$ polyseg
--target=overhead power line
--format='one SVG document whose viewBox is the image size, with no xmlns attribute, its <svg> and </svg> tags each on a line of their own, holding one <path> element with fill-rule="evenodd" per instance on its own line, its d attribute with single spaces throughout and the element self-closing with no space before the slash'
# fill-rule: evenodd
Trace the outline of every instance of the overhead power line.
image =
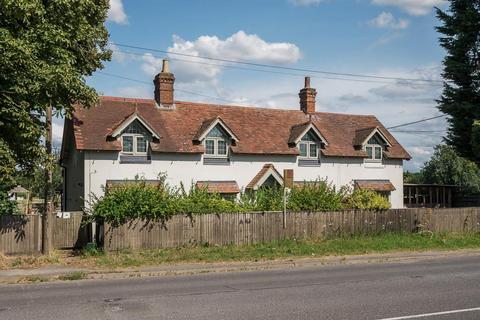
<svg viewBox="0 0 480 320">
<path fill-rule="evenodd" d="M 176 58 L 171 58 L 166 56 L 162 56 L 150 54 L 153 57 L 163 59 L 167 58 L 173 61 L 179 61 L 187 63 L 198 64 L 218 67 L 227 68 L 250 71 L 266 73 L 278 74 L 299 77 L 304 77 L 304 74 L 292 73 L 293 72 L 278 71 L 262 69 L 251 68 L 228 64 L 218 64 L 195 60 L 191 60 Z M 356 82 L 369 83 L 390 84 L 404 86 L 408 85 L 412 85 L 411 83 L 374 80 L 361 79 L 347 78 L 333 77 L 323 76 L 310 76 L 313 78 L 335 80 Z M 113 52 L 142 56 L 146 53 L 143 53 L 128 51 L 112 49 Z M 442 87 L 442 85 L 431 83 L 415 83 L 414 86 L 423 86 Z"/>
<path fill-rule="evenodd" d="M 303 68 L 298 68 L 276 65 L 251 62 L 244 60 L 237 60 L 217 58 L 206 56 L 199 56 L 191 54 L 163 50 L 130 45 L 121 43 L 111 42 L 115 46 L 146 51 L 157 52 L 172 55 L 182 56 L 199 59 L 218 61 L 229 63 L 246 65 L 265 68 L 279 69 L 293 71 L 323 74 L 339 76 L 343 76 L 361 78 L 381 79 L 385 80 L 404 81 L 410 81 L 443 84 L 442 80 L 423 79 L 413 78 L 392 77 L 373 75 L 346 73 L 335 72 Z"/>
<path fill-rule="evenodd" d="M 227 99 L 221 97 L 208 95 L 196 92 L 179 89 L 174 89 L 177 91 L 200 96 L 237 104 L 240 102 Z M 97 73 L 103 75 L 116 78 L 122 79 L 139 83 L 149 85 L 152 83 L 145 81 L 136 79 L 119 75 L 101 71 L 97 71 Z M 436 116 L 411 122 L 393 126 L 391 127 L 387 127 L 387 129 L 393 129 L 411 125 L 432 120 L 438 118 L 445 117 L 445 114 Z M 421 134 L 436 133 L 440 133 L 445 131 L 427 130 L 392 130 L 392 132 L 403 133 Z"/>
<path fill-rule="evenodd" d="M 428 121 L 439 118 L 445 117 L 445 115 L 439 115 L 437 116 L 436 116 L 419 120 L 407 123 L 402 124 L 389 127 L 386 128 L 388 129 L 393 129 L 397 128 L 411 125 Z"/>
<path fill-rule="evenodd" d="M 97 71 L 96 73 L 106 76 L 122 79 L 131 81 L 147 85 L 151 85 L 151 83 L 146 81 L 131 78 L 119 75 L 101 71 Z M 238 104 L 239 102 L 231 100 L 216 96 L 212 96 L 196 92 L 179 89 L 175 89 L 175 91 L 177 91 L 189 94 L 210 98 L 227 102 L 232 103 L 236 103 Z"/>
</svg>

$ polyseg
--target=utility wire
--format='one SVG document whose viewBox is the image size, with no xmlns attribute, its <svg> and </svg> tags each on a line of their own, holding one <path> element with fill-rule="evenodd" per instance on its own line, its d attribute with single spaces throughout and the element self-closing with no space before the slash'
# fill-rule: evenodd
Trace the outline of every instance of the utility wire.
<svg viewBox="0 0 480 320">
<path fill-rule="evenodd" d="M 176 89 L 176 91 L 183 92 L 189 94 L 215 99 L 224 101 L 226 102 L 238 104 L 238 101 L 229 100 L 221 97 L 215 96 L 206 95 L 201 93 L 184 90 L 180 89 Z M 143 84 L 147 84 L 150 85 L 150 82 L 145 81 L 131 78 L 119 75 L 101 71 L 97 71 L 96 73 L 107 76 L 122 79 L 131 81 Z M 387 127 L 387 129 L 393 129 L 423 122 L 443 117 L 446 115 L 440 115 L 432 117 L 411 122 L 390 127 Z M 394 130 L 391 132 L 419 134 L 426 133 L 433 133 L 437 131 L 420 130 L 406 131 L 408 130 L 401 131 L 403 130 Z M 442 130 L 437 132 L 443 132 Z"/>
<path fill-rule="evenodd" d="M 243 70 L 267 73 L 286 75 L 298 77 L 304 77 L 304 75 L 302 74 L 269 70 L 242 67 L 234 65 L 209 63 L 208 62 L 198 61 L 176 58 L 171 58 L 166 56 L 162 56 L 150 54 L 153 57 L 164 59 L 168 58 L 170 60 L 175 61 L 179 61 L 187 63 L 206 65 L 220 67 Z M 362 79 L 344 78 L 323 76 L 310 76 L 313 78 L 335 80 L 356 82 L 371 83 L 403 85 L 401 86 L 410 85 L 413 83 L 401 82 L 397 82 L 372 80 Z M 110 49 L 114 52 L 125 54 L 128 54 L 140 56 L 144 56 L 145 53 L 141 53 L 114 49 Z M 418 86 L 423 86 L 442 87 L 442 85 L 430 83 L 416 83 L 412 85 Z"/>
<path fill-rule="evenodd" d="M 235 103 L 237 104 L 240 102 L 236 101 L 230 100 L 216 96 L 211 96 L 196 92 L 179 89 L 175 89 L 175 91 L 177 91 L 189 94 L 196 95 L 204 97 L 211 98 L 231 103 Z M 147 84 L 150 85 L 151 83 L 149 82 L 131 78 L 106 72 L 100 71 L 95 72 L 97 73 L 106 76 L 122 79 L 131 81 L 143 84 Z"/>
<path fill-rule="evenodd" d="M 423 79 L 393 77 L 348 73 L 342 73 L 311 69 L 302 68 L 298 68 L 267 64 L 250 62 L 245 60 L 233 60 L 229 59 L 215 58 L 207 56 L 199 56 L 191 54 L 169 51 L 144 47 L 136 46 L 125 44 L 120 43 L 110 42 L 112 44 L 121 47 L 139 50 L 163 53 L 166 54 L 183 56 L 200 59 L 218 61 L 230 63 L 240 64 L 253 66 L 267 68 L 279 69 L 311 73 L 327 74 L 328 75 L 344 76 L 362 78 L 367 78 L 388 80 L 403 81 L 411 81 L 426 82 L 442 84 L 445 82 L 441 80 Z"/>
<path fill-rule="evenodd" d="M 397 128 L 411 125 L 419 123 L 424 122 L 435 119 L 445 117 L 445 115 L 439 115 L 437 116 L 436 116 L 428 118 L 415 121 L 398 125 L 393 126 L 389 127 L 386 128 L 388 129 L 393 129 Z"/>
</svg>

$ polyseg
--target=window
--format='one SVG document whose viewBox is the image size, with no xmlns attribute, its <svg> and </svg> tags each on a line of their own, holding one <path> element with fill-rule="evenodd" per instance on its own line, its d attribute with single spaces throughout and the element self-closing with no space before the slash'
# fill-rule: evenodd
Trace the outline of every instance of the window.
<svg viewBox="0 0 480 320">
<path fill-rule="evenodd" d="M 122 137 L 122 152 L 127 154 L 138 155 L 143 155 L 147 154 L 148 146 L 148 142 L 146 137 L 141 135 L 125 134 Z"/>
<path fill-rule="evenodd" d="M 318 159 L 318 150 L 319 146 L 318 141 L 313 134 L 309 131 L 301 140 L 298 145 L 299 151 L 302 158 Z"/>
<path fill-rule="evenodd" d="M 124 136 L 122 137 L 123 141 L 123 146 L 122 151 L 126 153 L 133 153 L 133 136 Z"/>
<path fill-rule="evenodd" d="M 224 130 L 217 125 L 210 131 L 204 141 L 205 151 L 205 155 L 212 157 L 226 158 L 228 155 L 228 135 L 224 131 Z"/>
<path fill-rule="evenodd" d="M 372 161 L 379 162 L 382 160 L 382 156 L 383 150 L 382 146 L 378 145 L 367 145 L 365 148 L 365 150 L 367 154 L 367 161 Z"/>
<path fill-rule="evenodd" d="M 123 131 L 122 138 L 122 153 L 130 155 L 146 155 L 148 151 L 148 143 L 150 135 L 144 126 L 137 120 L 135 120 Z"/>
</svg>

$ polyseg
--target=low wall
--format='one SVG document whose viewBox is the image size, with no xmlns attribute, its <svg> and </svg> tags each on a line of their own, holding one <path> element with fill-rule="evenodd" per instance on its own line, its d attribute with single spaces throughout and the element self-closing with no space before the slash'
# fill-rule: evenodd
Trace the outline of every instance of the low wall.
<svg viewBox="0 0 480 320">
<path fill-rule="evenodd" d="M 105 249 L 110 250 L 150 248 L 163 248 L 194 244 L 226 245 L 231 244 L 239 245 L 274 241 L 290 238 L 302 239 L 307 238 L 330 238 L 345 235 L 364 235 L 377 234 L 383 232 L 414 232 L 420 229 L 430 230 L 434 232 L 480 232 L 480 208 L 430 209 L 394 209 L 380 212 L 364 211 L 318 212 L 314 213 L 304 212 L 286 213 L 286 228 L 283 228 L 283 213 L 279 212 L 258 213 L 214 214 L 198 215 L 191 218 L 187 216 L 175 216 L 164 225 L 142 221 L 135 221 L 119 227 L 113 227 L 106 223 L 98 233 L 103 239 Z"/>
</svg>

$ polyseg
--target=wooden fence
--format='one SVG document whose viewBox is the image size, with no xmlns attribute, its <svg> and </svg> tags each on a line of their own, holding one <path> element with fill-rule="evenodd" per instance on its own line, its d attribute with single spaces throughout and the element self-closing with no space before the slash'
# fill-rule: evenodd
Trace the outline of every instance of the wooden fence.
<svg viewBox="0 0 480 320">
<path fill-rule="evenodd" d="M 366 235 L 384 232 L 414 232 L 422 229 L 437 232 L 480 232 L 480 208 L 464 208 L 430 209 L 394 209 L 381 212 L 367 211 L 319 212 L 316 213 L 302 212 L 286 213 L 286 228 L 283 228 L 283 216 L 282 212 L 197 215 L 192 218 L 185 216 L 177 215 L 164 224 L 137 221 L 115 228 L 107 224 L 98 226 L 97 235 L 107 250 L 154 248 L 163 248 L 194 244 L 226 245 L 231 244 L 240 245 L 281 240 L 287 238 L 330 238 L 345 235 Z M 0 254 L 38 254 L 41 250 L 41 217 L 37 215 L 16 215 L 12 216 L 0 216 Z M 90 237 L 90 227 L 82 225 L 83 213 L 71 213 L 69 218 L 52 217 L 52 247 L 59 249 L 82 248 Z"/>
<path fill-rule="evenodd" d="M 36 254 L 41 252 L 42 246 L 42 223 L 40 215 L 0 215 L 0 253 L 7 254 Z M 52 246 L 57 249 L 67 249 L 83 247 L 87 243 L 89 236 L 87 226 L 82 225 L 82 221 L 83 213 L 80 212 L 70 213 L 70 218 L 59 218 L 55 216 L 51 217 L 52 237 Z"/>
<path fill-rule="evenodd" d="M 434 209 L 394 209 L 380 212 L 364 211 L 320 212 L 314 213 L 304 212 L 286 213 L 286 228 L 283 228 L 283 214 L 279 212 L 256 213 L 220 214 L 210 214 L 194 216 L 192 220 L 189 216 L 175 216 L 165 224 L 136 221 L 116 228 L 106 224 L 100 228 L 98 234 L 102 240 L 105 249 L 110 250 L 152 248 L 163 248 L 194 244 L 226 245 L 231 244 L 239 245 L 273 241 L 289 238 L 303 239 L 308 238 L 330 238 L 345 235 L 369 235 L 384 232 L 414 232 L 420 229 L 430 230 L 434 232 L 480 232 L 480 208 Z"/>
</svg>

